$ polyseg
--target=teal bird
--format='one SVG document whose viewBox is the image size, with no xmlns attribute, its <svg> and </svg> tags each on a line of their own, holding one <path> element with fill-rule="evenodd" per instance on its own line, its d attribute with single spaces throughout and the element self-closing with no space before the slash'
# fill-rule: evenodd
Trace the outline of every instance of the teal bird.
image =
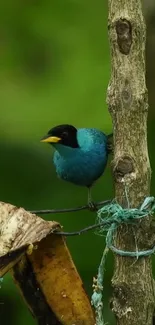
<svg viewBox="0 0 155 325">
<path fill-rule="evenodd" d="M 59 125 L 50 129 L 46 135 L 40 140 L 43 142 L 50 143 L 55 149 L 53 160 L 56 170 L 58 177 L 66 181 L 73 183 L 77 185 L 84 186 L 88 188 L 88 204 L 90 207 L 94 206 L 91 196 L 91 188 L 94 183 L 103 173 L 105 169 L 107 162 L 108 158 L 108 154 L 111 150 L 109 143 L 109 139 L 112 135 L 106 135 L 102 132 L 94 128 L 82 128 L 76 129 L 74 126 L 65 124 L 67 125 Z"/>
</svg>

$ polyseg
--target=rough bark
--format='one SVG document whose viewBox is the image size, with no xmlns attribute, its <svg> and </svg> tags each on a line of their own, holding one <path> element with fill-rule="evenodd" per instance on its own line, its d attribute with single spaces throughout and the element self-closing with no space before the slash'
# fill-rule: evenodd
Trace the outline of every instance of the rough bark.
<svg viewBox="0 0 155 325">
<path fill-rule="evenodd" d="M 108 89 L 107 99 L 113 123 L 114 139 L 114 158 L 112 164 L 115 186 L 115 196 L 119 204 L 125 207 L 138 207 L 149 194 L 151 173 L 147 147 L 147 125 L 148 99 L 145 81 L 145 48 L 146 28 L 142 13 L 141 0 L 109 0 L 109 15 L 108 24 L 111 55 L 111 78 Z M 132 258 L 126 257 L 116 256 L 114 275 L 112 280 L 113 290 L 113 297 L 111 303 L 111 307 L 116 317 L 116 321 L 118 325 L 152 325 L 153 321 L 154 301 L 154 295 L 151 262 L 150 257 L 137 260 Z M 147 218 L 134 226 L 127 226 L 123 225 L 118 229 L 115 243 L 116 247 L 124 250 L 133 251 L 137 249 L 142 250 L 152 247 L 154 243 L 154 228 L 151 224 L 151 219 Z"/>
</svg>

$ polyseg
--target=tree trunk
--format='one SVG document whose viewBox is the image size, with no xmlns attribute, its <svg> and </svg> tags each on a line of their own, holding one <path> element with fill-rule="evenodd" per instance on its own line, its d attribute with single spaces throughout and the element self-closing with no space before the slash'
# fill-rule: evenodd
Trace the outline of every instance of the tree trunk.
<svg viewBox="0 0 155 325">
<path fill-rule="evenodd" d="M 109 17 L 108 24 L 111 55 L 111 78 L 108 89 L 108 94 L 107 99 L 113 122 L 114 136 L 114 158 L 112 164 L 115 186 L 115 195 L 117 202 L 125 208 L 137 207 L 143 202 L 145 197 L 149 195 L 151 173 L 147 147 L 147 125 L 148 99 L 145 81 L 145 40 L 146 28 L 142 13 L 141 0 L 109 0 Z M 116 256 L 114 275 L 112 280 L 113 290 L 113 296 L 111 304 L 112 310 L 115 314 L 118 325 L 152 325 L 153 321 L 154 301 L 154 295 L 151 262 L 151 257 L 137 259 L 126 257 Z M 121 249 L 131 251 L 142 250 L 152 248 L 155 239 L 153 227 L 151 225 L 151 218 L 147 218 L 142 220 L 135 225 L 123 225 L 119 227 L 115 241 L 115 246 Z"/>
</svg>

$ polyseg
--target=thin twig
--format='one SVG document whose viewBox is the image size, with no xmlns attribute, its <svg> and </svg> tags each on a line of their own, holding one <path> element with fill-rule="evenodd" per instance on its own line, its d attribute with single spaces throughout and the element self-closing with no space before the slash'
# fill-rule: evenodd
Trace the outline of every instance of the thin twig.
<svg viewBox="0 0 155 325">
<path fill-rule="evenodd" d="M 113 224 L 113 220 L 104 220 L 104 221 L 98 224 L 94 224 L 85 228 L 82 229 L 78 231 L 70 232 L 60 232 L 56 230 L 52 232 L 55 234 L 58 235 L 70 236 L 74 236 L 81 235 L 81 234 L 91 230 L 107 225 L 109 225 L 110 226 L 112 222 Z"/>
<path fill-rule="evenodd" d="M 74 208 L 59 209 L 45 210 L 40 210 L 28 211 L 34 214 L 54 214 L 59 213 L 74 212 L 84 210 L 89 210 L 93 211 L 89 206 L 90 205 L 86 205 L 82 206 Z M 110 200 L 105 200 L 107 201 L 103 201 L 95 203 L 95 206 L 98 207 L 103 205 L 108 204 L 112 201 Z M 95 212 L 96 210 L 94 209 Z"/>
</svg>

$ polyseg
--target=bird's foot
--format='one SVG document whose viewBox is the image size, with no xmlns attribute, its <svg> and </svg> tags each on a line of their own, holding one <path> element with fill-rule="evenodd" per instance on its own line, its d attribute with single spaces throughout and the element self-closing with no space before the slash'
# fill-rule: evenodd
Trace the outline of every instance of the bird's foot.
<svg viewBox="0 0 155 325">
<path fill-rule="evenodd" d="M 97 211 L 97 206 L 94 202 L 90 201 L 88 203 L 88 207 L 90 211 L 95 212 L 93 211 Z"/>
</svg>

